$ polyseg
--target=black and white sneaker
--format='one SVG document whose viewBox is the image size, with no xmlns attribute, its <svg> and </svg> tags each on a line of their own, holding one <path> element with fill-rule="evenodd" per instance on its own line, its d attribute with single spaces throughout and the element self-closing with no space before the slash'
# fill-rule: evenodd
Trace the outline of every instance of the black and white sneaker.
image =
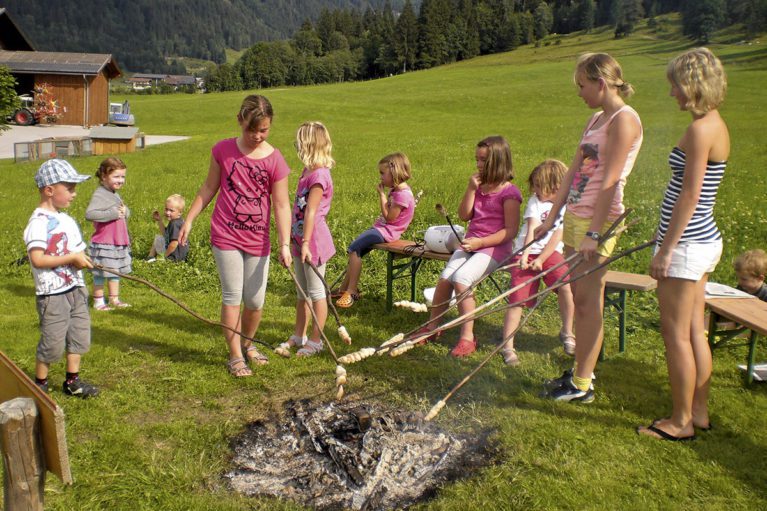
<svg viewBox="0 0 767 511">
<path fill-rule="evenodd" d="M 78 378 L 70 382 L 63 382 L 63 390 L 64 394 L 82 398 L 96 397 L 99 393 L 99 389 L 95 386 L 84 381 Z"/>
<path fill-rule="evenodd" d="M 564 371 L 560 377 L 555 378 L 544 381 L 543 385 L 548 389 L 552 390 L 560 387 L 571 380 L 575 369 L 571 368 Z M 592 373 L 591 378 L 592 382 L 597 379 L 594 373 Z M 590 388 L 593 390 L 593 383 Z"/>
<path fill-rule="evenodd" d="M 578 389 L 573 383 L 571 378 L 562 385 L 548 392 L 547 397 L 554 400 L 563 401 L 572 401 L 586 403 L 594 402 L 594 393 L 593 384 L 590 384 L 589 389 L 585 391 Z"/>
</svg>

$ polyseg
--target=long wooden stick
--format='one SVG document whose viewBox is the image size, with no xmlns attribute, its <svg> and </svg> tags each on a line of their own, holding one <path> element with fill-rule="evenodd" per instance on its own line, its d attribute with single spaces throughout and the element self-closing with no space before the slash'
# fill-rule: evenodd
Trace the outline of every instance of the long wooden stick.
<svg viewBox="0 0 767 511">
<path fill-rule="evenodd" d="M 185 311 L 197 319 L 207 324 L 225 329 L 243 338 L 252 342 L 257 343 L 269 349 L 274 350 L 272 346 L 262 341 L 247 335 L 221 322 L 213 321 L 202 316 L 190 308 L 185 304 L 179 300 L 145 279 L 122 273 L 116 270 L 111 269 L 98 264 L 93 264 L 94 268 L 117 276 L 128 280 L 140 283 L 148 287 L 162 296 L 173 302 Z"/>
<path fill-rule="evenodd" d="M 426 421 L 433 419 L 445 405 L 448 400 L 479 371 L 487 364 L 489 360 L 499 352 L 507 342 L 508 338 L 506 338 L 486 357 L 482 360 L 478 366 L 474 369 L 456 385 L 436 404 L 432 408 L 425 418 Z M 568 281 L 568 283 L 578 280 L 607 266 L 616 260 L 655 244 L 655 240 L 650 240 L 608 258 L 604 262 L 586 270 L 583 273 Z M 542 302 L 543 296 L 535 303 L 535 308 Z M 549 292 L 554 289 L 553 285 L 551 288 L 546 288 Z M 526 322 L 530 315 L 529 313 L 525 318 Z M 521 322 L 520 327 L 525 324 Z"/>
<path fill-rule="evenodd" d="M 488 277 L 500 269 L 505 267 L 515 256 L 520 254 L 539 240 L 535 239 L 512 253 L 504 259 L 494 271 L 489 273 L 481 278 L 475 283 L 467 288 L 466 290 L 455 297 L 455 304 L 451 306 L 449 305 L 447 309 L 433 318 L 431 318 L 425 323 L 416 327 L 405 335 L 406 338 L 424 327 L 446 315 L 453 307 L 457 307 L 458 303 L 463 300 Z M 629 215 L 632 210 L 630 208 L 625 210 L 623 214 L 616 218 L 605 233 L 600 240 L 600 245 L 617 234 L 616 229 L 620 232 L 626 229 L 627 225 L 619 228 L 620 223 Z M 449 298 L 445 301 L 431 307 L 438 307 L 449 303 L 453 298 Z"/>
</svg>

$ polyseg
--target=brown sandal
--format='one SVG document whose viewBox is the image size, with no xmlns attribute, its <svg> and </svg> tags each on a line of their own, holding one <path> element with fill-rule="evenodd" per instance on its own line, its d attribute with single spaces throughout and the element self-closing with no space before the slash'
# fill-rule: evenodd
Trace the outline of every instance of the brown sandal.
<svg viewBox="0 0 767 511">
<path fill-rule="evenodd" d="M 238 357 L 239 358 L 230 359 L 227 365 L 228 370 L 231 375 L 238 378 L 244 377 L 248 377 L 253 375 L 252 371 L 247 365 L 244 358 Z"/>
</svg>

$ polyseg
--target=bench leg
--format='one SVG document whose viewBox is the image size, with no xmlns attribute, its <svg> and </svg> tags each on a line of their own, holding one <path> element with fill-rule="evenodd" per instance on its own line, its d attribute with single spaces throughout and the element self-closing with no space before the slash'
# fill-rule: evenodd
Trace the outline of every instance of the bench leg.
<svg viewBox="0 0 767 511">
<path fill-rule="evenodd" d="M 747 368 L 747 374 L 746 381 L 749 385 L 753 383 L 753 373 L 755 362 L 755 354 L 757 341 L 759 336 L 756 331 L 752 330 L 750 336 L 750 342 L 748 359 Z"/>
<path fill-rule="evenodd" d="M 621 290 L 619 294 L 619 352 L 622 353 L 625 351 L 626 323 L 626 290 Z"/>
<path fill-rule="evenodd" d="M 393 305 L 393 277 L 394 255 L 392 252 L 387 252 L 387 272 L 386 279 L 387 283 L 386 298 L 386 310 L 391 312 Z"/>
</svg>

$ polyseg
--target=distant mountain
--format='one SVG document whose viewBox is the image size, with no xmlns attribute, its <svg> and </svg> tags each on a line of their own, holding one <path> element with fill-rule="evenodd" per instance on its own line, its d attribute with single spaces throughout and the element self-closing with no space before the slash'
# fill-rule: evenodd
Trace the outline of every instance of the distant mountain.
<svg viewBox="0 0 767 511">
<path fill-rule="evenodd" d="M 382 8 L 385 0 L 89 0 L 0 0 L 0 6 L 4 6 L 39 51 L 113 53 L 122 68 L 136 72 L 183 72 L 183 65 L 167 63 L 170 57 L 190 57 L 224 63 L 226 48 L 241 49 L 249 47 L 259 41 L 287 39 L 307 20 L 315 20 L 323 9 L 355 9 Z M 404 0 L 391 1 L 395 10 L 403 4 Z"/>
</svg>

